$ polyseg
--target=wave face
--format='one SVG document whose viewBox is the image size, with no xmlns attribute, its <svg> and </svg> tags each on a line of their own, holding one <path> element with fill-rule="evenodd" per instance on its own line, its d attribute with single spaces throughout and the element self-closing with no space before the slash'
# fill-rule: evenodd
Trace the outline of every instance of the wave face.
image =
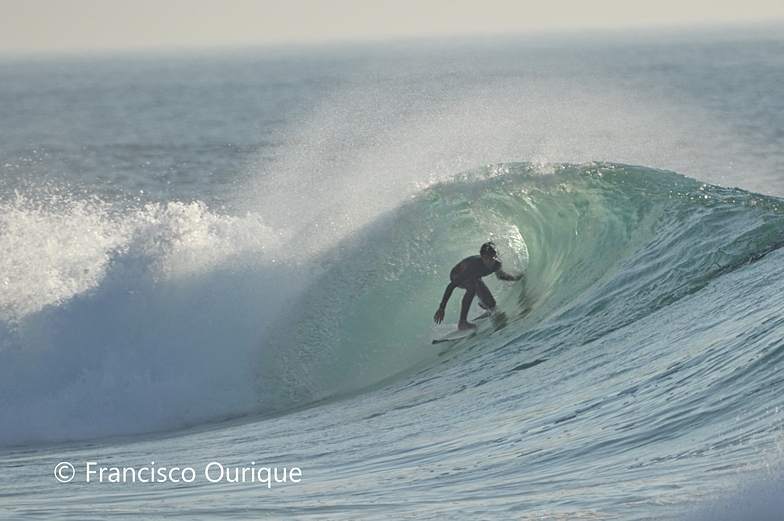
<svg viewBox="0 0 784 521">
<path fill-rule="evenodd" d="M 278 413 L 376 388 L 395 380 L 429 378 L 443 368 L 444 360 L 479 360 L 479 378 L 505 373 L 521 375 L 562 355 L 558 371 L 542 373 L 578 389 L 593 385 L 615 387 L 631 396 L 650 395 L 640 406 L 665 415 L 668 398 L 657 393 L 658 379 L 670 380 L 690 371 L 690 362 L 678 362 L 654 377 L 660 360 L 680 359 L 682 346 L 714 360 L 712 367 L 695 369 L 702 386 L 697 394 L 713 404 L 719 395 L 776 389 L 777 378 L 736 364 L 738 354 L 722 350 L 723 324 L 705 323 L 709 307 L 739 298 L 720 283 L 748 264 L 778 254 L 784 221 L 778 199 L 707 185 L 670 172 L 617 164 L 545 165 L 510 163 L 474 170 L 428 188 L 313 259 L 298 259 L 290 253 L 297 245 L 253 215 L 233 217 L 217 214 L 202 204 L 169 203 L 119 210 L 98 200 L 49 202 L 45 207 L 21 196 L 0 208 L 5 286 L 0 307 L 0 417 L 15 418 L 14 426 L 2 430 L 4 446 L 172 430 L 242 415 Z M 429 341 L 451 326 L 433 326 L 432 319 L 453 265 L 488 239 L 498 244 L 505 271 L 526 273 L 520 284 L 488 280 L 502 310 L 484 332 L 444 353 Z M 743 349 L 756 366 L 780 360 L 782 348 L 746 342 Z M 650 371 L 613 365 L 611 357 L 633 357 L 636 350 L 650 355 Z M 728 410 L 706 406 L 698 425 L 720 425 Z M 781 308 L 779 302 L 763 302 L 749 312 L 749 325 Z M 601 352 L 602 367 L 580 375 L 586 349 Z M 664 310 L 689 299 L 679 325 Z M 670 391 L 694 396 L 695 381 L 684 379 Z M 448 305 L 446 322 L 457 322 L 460 291 Z M 692 412 L 688 401 L 672 417 Z"/>
<path fill-rule="evenodd" d="M 738 267 L 757 252 L 769 253 L 781 244 L 780 200 L 711 186 L 672 173 L 644 168 L 610 164 L 534 166 L 529 164 L 503 164 L 463 174 L 450 182 L 433 186 L 361 234 L 337 247 L 336 261 L 309 290 L 294 326 L 282 334 L 280 352 L 291 357 L 285 365 L 297 374 L 310 374 L 314 380 L 295 388 L 320 397 L 348 381 L 369 384 L 405 367 L 404 360 L 413 360 L 434 333 L 431 318 L 448 279 L 449 268 L 463 257 L 478 253 L 466 247 L 492 239 L 499 245 L 506 271 L 526 271 L 524 282 L 514 286 L 490 280 L 491 287 L 499 293 L 503 317 L 495 327 L 503 330 L 502 344 L 535 328 L 536 334 L 555 342 L 583 344 L 636 321 L 706 286 L 712 278 Z M 448 310 L 456 323 L 460 296 L 456 293 Z"/>
</svg>

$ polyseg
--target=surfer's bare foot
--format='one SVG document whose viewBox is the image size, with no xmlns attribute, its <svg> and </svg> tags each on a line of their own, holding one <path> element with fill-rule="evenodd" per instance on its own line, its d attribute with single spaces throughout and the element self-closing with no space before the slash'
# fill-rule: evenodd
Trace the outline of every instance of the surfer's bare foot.
<svg viewBox="0 0 784 521">
<path fill-rule="evenodd" d="M 460 321 L 458 325 L 458 330 L 465 330 L 472 329 L 477 327 L 476 324 L 473 324 L 466 321 Z"/>
</svg>

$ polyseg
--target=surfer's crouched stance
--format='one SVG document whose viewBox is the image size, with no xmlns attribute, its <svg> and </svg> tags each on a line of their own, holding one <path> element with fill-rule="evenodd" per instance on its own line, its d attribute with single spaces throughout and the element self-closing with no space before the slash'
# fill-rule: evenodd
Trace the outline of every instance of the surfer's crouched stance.
<svg viewBox="0 0 784 521">
<path fill-rule="evenodd" d="M 462 303 L 460 319 L 458 329 L 463 330 L 474 328 L 477 326 L 468 322 L 467 317 L 469 309 L 475 295 L 479 297 L 481 307 L 491 312 L 495 310 L 496 302 L 491 293 L 481 278 L 494 272 L 499 280 L 516 281 L 521 279 L 523 275 L 512 276 L 501 270 L 501 262 L 496 259 L 497 253 L 492 242 L 481 245 L 480 255 L 465 258 L 452 269 L 450 275 L 451 282 L 447 287 L 438 310 L 433 318 L 436 323 L 441 323 L 444 319 L 446 305 L 455 288 L 459 287 L 466 290 Z"/>
</svg>

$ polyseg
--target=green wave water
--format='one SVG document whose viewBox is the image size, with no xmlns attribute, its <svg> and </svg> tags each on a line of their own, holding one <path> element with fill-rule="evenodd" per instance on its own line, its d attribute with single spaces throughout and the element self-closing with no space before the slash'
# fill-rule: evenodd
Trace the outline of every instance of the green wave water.
<svg viewBox="0 0 784 521">
<path fill-rule="evenodd" d="M 276 410 L 358 391 L 403 376 L 439 361 L 440 348 L 428 346 L 430 340 L 455 327 L 461 291 L 455 292 L 447 309 L 447 325 L 435 326 L 431 319 L 448 281 L 449 270 L 460 259 L 477 253 L 480 244 L 491 239 L 498 245 L 505 271 L 526 273 L 522 282 L 511 284 L 488 279 L 501 311 L 479 337 L 486 338 L 485 349 L 500 349 L 516 340 L 543 341 L 566 348 L 594 341 L 704 288 L 711 280 L 781 246 L 783 218 L 780 200 L 738 190 L 712 186 L 669 172 L 622 164 L 546 165 L 510 163 L 469 171 L 446 183 L 431 186 L 354 237 L 339 244 L 324 260 L 324 269 L 294 311 L 290 325 L 273 332 L 269 340 L 276 355 L 276 374 L 287 376 L 275 380 L 274 390 L 261 387 Z M 461 343 L 455 351 L 476 342 L 476 338 Z"/>
</svg>

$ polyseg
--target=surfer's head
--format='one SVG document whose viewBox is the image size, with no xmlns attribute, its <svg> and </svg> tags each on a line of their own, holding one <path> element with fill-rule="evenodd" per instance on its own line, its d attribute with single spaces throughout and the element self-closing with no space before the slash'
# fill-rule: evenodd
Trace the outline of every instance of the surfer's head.
<svg viewBox="0 0 784 521">
<path fill-rule="evenodd" d="M 482 257 L 486 257 L 490 259 L 495 260 L 498 255 L 493 242 L 487 242 L 482 245 L 480 249 L 480 254 Z"/>
</svg>

